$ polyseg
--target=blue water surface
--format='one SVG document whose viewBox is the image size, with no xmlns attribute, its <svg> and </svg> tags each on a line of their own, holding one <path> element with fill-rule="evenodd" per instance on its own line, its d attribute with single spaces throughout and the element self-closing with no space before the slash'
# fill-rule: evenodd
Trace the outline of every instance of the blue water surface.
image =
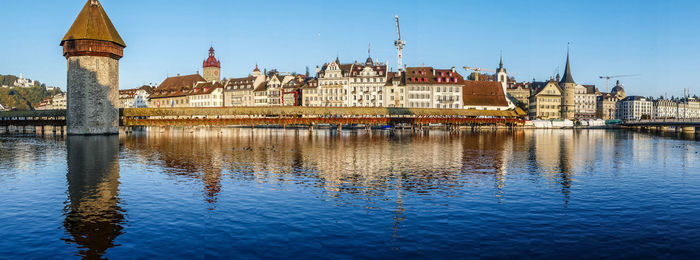
<svg viewBox="0 0 700 260">
<path fill-rule="evenodd" d="M 151 258 L 279 258 L 286 259 L 427 258 L 431 259 L 512 258 L 700 258 L 700 148 L 697 136 L 656 134 L 616 130 L 532 130 L 452 134 L 437 130 L 423 133 L 355 130 L 349 131 L 315 130 L 189 128 L 185 129 L 149 129 L 122 136 L 72 137 L 0 136 L 0 247 L 0 258 L 25 259 L 107 258 L 116 259 Z"/>
</svg>

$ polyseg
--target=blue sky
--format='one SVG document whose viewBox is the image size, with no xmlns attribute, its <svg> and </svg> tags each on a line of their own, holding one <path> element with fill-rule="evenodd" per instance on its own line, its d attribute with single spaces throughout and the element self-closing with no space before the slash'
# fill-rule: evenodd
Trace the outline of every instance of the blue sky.
<svg viewBox="0 0 700 260">
<path fill-rule="evenodd" d="M 690 88 L 693 93 L 700 94 L 700 88 L 695 77 L 700 71 L 700 1 L 396 1 L 265 1 L 119 0 L 101 0 L 102 4 L 128 46 L 121 61 L 120 89 L 134 88 L 146 83 L 160 83 L 167 75 L 188 74 L 198 72 L 212 42 L 222 63 L 222 76 L 239 77 L 247 75 L 257 62 L 263 68 L 302 73 L 308 65 L 311 69 L 338 56 L 344 62 L 366 59 L 368 44 L 372 45 L 372 56 L 375 61 L 387 61 L 395 68 L 396 61 L 394 15 L 398 14 L 401 20 L 402 36 L 407 43 L 403 61 L 409 66 L 427 65 L 442 68 L 472 66 L 495 69 L 501 50 L 506 68 L 520 81 L 545 80 L 564 67 L 567 41 L 571 43 L 572 66 L 573 76 L 577 83 L 594 84 L 604 91 L 606 82 L 597 77 L 603 75 L 640 74 L 634 77 L 620 78 L 629 93 L 641 95 L 682 95 L 682 88 Z M 86 0 L 2 0 L 3 17 L 0 29 L 4 34 L 0 45 L 0 74 L 18 74 L 22 72 L 28 77 L 65 88 L 66 65 L 59 44 Z"/>
</svg>

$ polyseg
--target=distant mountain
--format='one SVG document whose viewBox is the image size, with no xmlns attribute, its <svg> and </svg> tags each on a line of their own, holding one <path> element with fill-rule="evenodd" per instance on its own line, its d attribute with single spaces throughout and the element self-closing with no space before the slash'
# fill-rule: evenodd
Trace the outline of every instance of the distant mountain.
<svg viewBox="0 0 700 260">
<path fill-rule="evenodd" d="M 43 100 L 56 94 L 61 93 L 61 89 L 54 88 L 48 91 L 46 85 L 41 83 L 38 81 L 34 81 L 34 86 L 27 88 L 19 87 L 15 87 L 14 84 L 17 81 L 18 77 L 13 75 L 0 75 L 0 103 L 7 108 L 13 108 L 19 110 L 31 110 Z"/>
</svg>

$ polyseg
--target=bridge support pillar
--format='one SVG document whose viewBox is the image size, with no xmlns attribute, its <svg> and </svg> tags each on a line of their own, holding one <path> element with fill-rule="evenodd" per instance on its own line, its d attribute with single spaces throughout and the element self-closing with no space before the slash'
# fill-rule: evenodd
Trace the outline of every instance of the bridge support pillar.
<svg viewBox="0 0 700 260">
<path fill-rule="evenodd" d="M 695 127 L 689 126 L 691 127 L 685 126 L 687 127 L 682 127 L 682 132 L 685 133 L 695 133 Z"/>
</svg>

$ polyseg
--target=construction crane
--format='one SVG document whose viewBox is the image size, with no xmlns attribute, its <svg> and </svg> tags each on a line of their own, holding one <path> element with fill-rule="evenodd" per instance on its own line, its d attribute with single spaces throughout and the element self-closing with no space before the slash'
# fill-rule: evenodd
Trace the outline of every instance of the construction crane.
<svg viewBox="0 0 700 260">
<path fill-rule="evenodd" d="M 485 69 L 476 67 L 469 67 L 465 66 L 463 67 L 468 73 L 470 70 L 474 71 L 475 77 L 474 76 L 475 81 L 479 81 L 479 73 L 480 71 L 496 73 L 496 71 L 494 70 Z"/>
<path fill-rule="evenodd" d="M 397 35 L 397 39 L 395 42 L 395 46 L 397 47 L 398 53 L 398 70 L 400 71 L 403 69 L 402 54 L 403 49 L 406 43 L 401 39 L 400 28 L 399 23 L 399 19 L 398 15 L 395 16 Z"/>
<path fill-rule="evenodd" d="M 638 74 L 632 74 L 628 75 L 624 75 L 606 76 L 599 76 L 600 79 L 605 79 L 606 81 L 606 92 L 609 92 L 609 80 L 614 78 L 627 77 L 638 76 Z"/>
</svg>

